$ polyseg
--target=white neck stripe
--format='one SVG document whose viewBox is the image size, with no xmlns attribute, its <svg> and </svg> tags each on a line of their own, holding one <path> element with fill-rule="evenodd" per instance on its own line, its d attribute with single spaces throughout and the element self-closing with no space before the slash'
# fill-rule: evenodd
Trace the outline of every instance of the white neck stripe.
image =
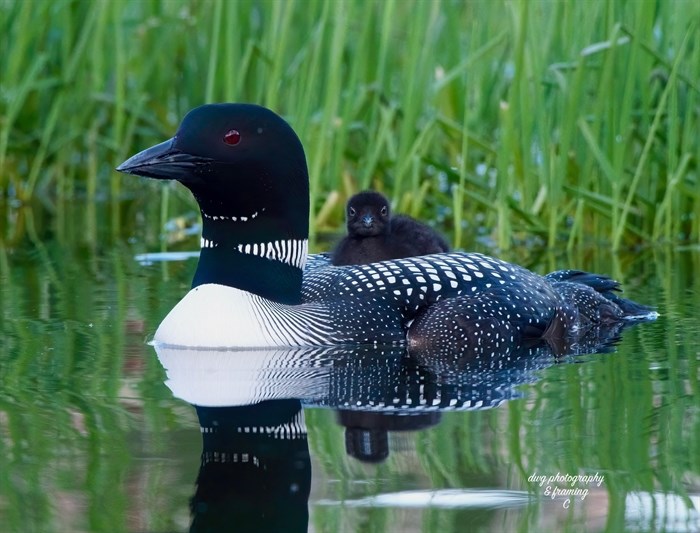
<svg viewBox="0 0 700 533">
<path fill-rule="evenodd" d="M 303 269 L 306 263 L 308 252 L 308 240 L 279 240 L 266 243 L 240 244 L 236 246 L 236 250 L 240 253 L 254 255 L 272 260 L 280 261 L 293 266 Z M 218 242 L 203 237 L 199 240 L 201 248 L 214 248 L 219 246 Z"/>
<path fill-rule="evenodd" d="M 218 243 L 212 240 L 201 237 L 200 242 L 201 249 L 202 248 L 213 248 L 218 246 Z"/>
<path fill-rule="evenodd" d="M 298 240 L 286 239 L 265 243 L 241 244 L 237 245 L 237 251 L 241 253 L 254 255 L 268 259 L 283 262 L 301 269 L 305 266 L 308 253 L 308 239 Z M 208 241 L 212 248 L 218 244 Z"/>
</svg>

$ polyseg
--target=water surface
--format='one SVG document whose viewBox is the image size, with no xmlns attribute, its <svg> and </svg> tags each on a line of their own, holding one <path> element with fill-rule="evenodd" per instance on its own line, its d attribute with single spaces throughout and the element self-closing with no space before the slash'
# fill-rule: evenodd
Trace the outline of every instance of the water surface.
<svg viewBox="0 0 700 533">
<path fill-rule="evenodd" d="M 397 348 L 194 353 L 159 351 L 146 343 L 161 319 L 187 290 L 197 260 L 147 261 L 138 254 L 195 249 L 196 237 L 166 232 L 172 242 L 160 241 L 161 229 L 136 206 L 126 203 L 98 215 L 79 205 L 60 213 L 18 209 L 0 239 L 0 531 L 189 531 L 219 523 L 243 525 L 250 509 L 265 512 L 271 526 L 320 531 L 700 531 L 700 422 L 698 337 L 700 330 L 699 250 L 653 248 L 612 257 L 607 249 L 580 250 L 567 255 L 517 249 L 505 257 L 541 273 L 570 266 L 612 275 L 623 282 L 628 297 L 658 306 L 659 320 L 624 330 L 618 344 L 599 353 L 559 358 L 540 352 L 502 369 L 458 372 L 419 364 Z M 117 232 L 103 219 L 122 220 Z"/>
</svg>

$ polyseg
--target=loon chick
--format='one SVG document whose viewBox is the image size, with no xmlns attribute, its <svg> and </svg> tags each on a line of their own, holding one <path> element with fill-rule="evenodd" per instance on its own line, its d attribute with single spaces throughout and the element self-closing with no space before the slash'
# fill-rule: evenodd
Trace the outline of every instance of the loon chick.
<svg viewBox="0 0 700 533">
<path fill-rule="evenodd" d="M 363 191 L 352 196 L 348 201 L 346 211 L 348 235 L 337 244 L 332 255 L 332 264 L 340 265 L 364 264 L 386 260 L 445 252 L 449 252 L 449 246 L 442 236 L 428 226 L 405 215 L 391 215 L 389 201 L 380 193 L 373 191 Z"/>
<path fill-rule="evenodd" d="M 174 137 L 128 158 L 116 170 L 149 178 L 177 180 L 189 189 L 197 200 L 202 216 L 201 252 L 191 289 L 162 321 L 153 338 L 157 344 L 171 346 L 230 348 L 392 343 L 399 345 L 417 343 L 429 347 L 448 331 L 435 332 L 448 308 L 454 303 L 456 309 L 478 314 L 478 320 L 456 329 L 450 338 L 458 345 L 464 332 L 475 333 L 471 325 L 483 322 L 489 329 L 501 323 L 499 334 L 511 342 L 543 335 L 575 313 L 550 280 L 518 266 L 476 253 L 446 253 L 354 266 L 320 267 L 304 272 L 307 255 L 309 208 L 309 180 L 304 150 L 295 132 L 282 118 L 266 108 L 248 104 L 211 104 L 196 108 L 186 115 Z M 492 330 L 477 330 L 480 339 L 492 336 Z M 438 318 L 430 319 L 434 308 Z"/>
</svg>

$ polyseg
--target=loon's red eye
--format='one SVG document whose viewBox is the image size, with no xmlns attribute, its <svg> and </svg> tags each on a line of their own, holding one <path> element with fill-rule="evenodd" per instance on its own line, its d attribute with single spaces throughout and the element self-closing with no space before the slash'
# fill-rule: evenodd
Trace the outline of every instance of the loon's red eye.
<svg viewBox="0 0 700 533">
<path fill-rule="evenodd" d="M 238 130 L 233 129 L 230 130 L 224 135 L 223 140 L 226 144 L 231 145 L 237 145 L 241 140 L 241 135 Z"/>
</svg>

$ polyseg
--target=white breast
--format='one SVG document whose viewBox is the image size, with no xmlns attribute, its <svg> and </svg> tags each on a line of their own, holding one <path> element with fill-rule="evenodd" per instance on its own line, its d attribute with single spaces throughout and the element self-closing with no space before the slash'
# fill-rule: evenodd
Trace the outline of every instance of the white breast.
<svg viewBox="0 0 700 533">
<path fill-rule="evenodd" d="M 252 348 L 298 346 L 316 346 L 332 344 L 332 326 L 328 323 L 327 314 L 321 304 L 306 304 L 295 306 L 280 304 L 242 290 L 218 284 L 204 284 L 193 289 L 173 308 L 160 325 L 154 337 L 155 344 L 178 347 L 218 349 L 225 348 Z"/>
<path fill-rule="evenodd" d="M 161 323 L 154 337 L 156 343 L 170 346 L 219 348 L 232 347 L 265 347 L 278 345 L 266 332 L 253 309 L 253 294 L 234 288 L 216 284 L 204 284 L 193 289 L 174 307 Z"/>
</svg>

